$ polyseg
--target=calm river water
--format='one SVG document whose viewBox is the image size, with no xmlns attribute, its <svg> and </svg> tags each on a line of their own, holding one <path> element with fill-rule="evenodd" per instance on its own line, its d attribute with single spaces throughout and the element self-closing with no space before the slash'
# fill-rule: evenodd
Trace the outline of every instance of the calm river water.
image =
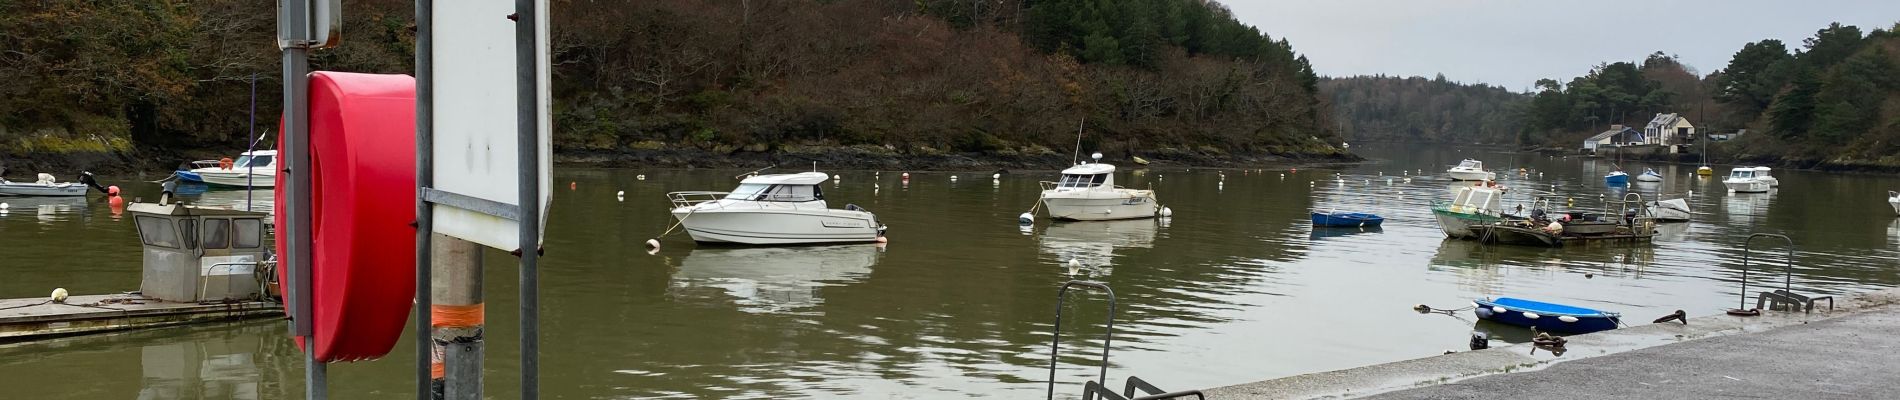
<svg viewBox="0 0 1900 400">
<path fill-rule="evenodd" d="M 890 229 L 888 246 L 717 248 L 696 246 L 683 236 L 668 237 L 660 254 L 647 255 L 641 243 L 669 226 L 664 192 L 731 189 L 738 171 L 557 169 L 558 187 L 542 269 L 542 393 L 552 399 L 799 397 L 942 398 L 977 396 L 1025 398 L 1043 395 L 1057 285 L 1071 278 L 1061 263 L 1077 257 L 1120 295 L 1110 379 L 1137 375 L 1171 390 L 1209 387 L 1435 355 L 1466 346 L 1471 319 L 1414 313 L 1412 304 L 1457 307 L 1484 296 L 1526 297 L 1623 312 L 1635 323 L 1681 309 L 1704 316 L 1736 304 L 1743 238 L 1754 232 L 1783 233 L 1796 239 L 1795 290 L 1841 295 L 1897 285 L 1900 226 L 1884 199 L 1900 177 L 1777 171 L 1783 186 L 1771 194 L 1727 194 L 1717 179 L 1692 177 L 1693 166 L 1655 165 L 1669 180 L 1630 189 L 1645 194 L 1689 195 L 1696 220 L 1668 227 L 1653 247 L 1513 248 L 1444 240 L 1427 209 L 1431 201 L 1447 199 L 1453 185 L 1441 171 L 1464 158 L 1479 158 L 1503 175 L 1515 202 L 1552 191 L 1586 209 L 1623 193 L 1601 183 L 1613 161 L 1469 150 L 1362 146 L 1354 150 L 1379 161 L 1331 169 L 1121 171 L 1122 185 L 1153 188 L 1176 215 L 1169 221 L 1051 223 L 1044 219 L 1026 233 L 1015 222 L 1053 172 L 1017 171 L 993 183 L 988 172 L 914 173 L 907 187 L 894 171 L 833 171 L 844 178 L 825 187 L 833 206 L 856 203 L 877 212 Z M 301 397 L 300 357 L 285 339 L 281 321 L 254 321 L 0 345 L 0 385 L 10 399 L 268 399 Z M 131 225 L 95 200 L 0 199 L 12 207 L 0 216 L 0 243 L 6 244 L 0 297 L 38 297 L 57 286 L 88 295 L 137 289 L 140 251 Z M 514 258 L 491 251 L 488 259 L 488 392 L 504 399 L 517 391 Z M 404 339 L 388 358 L 331 367 L 334 399 L 401 398 L 412 388 L 410 340 Z M 1100 295 L 1085 294 L 1066 313 L 1061 393 L 1079 393 L 1078 381 L 1092 377 L 1104 310 Z M 1314 229 L 1306 219 L 1310 210 L 1364 210 L 1388 217 L 1383 230 Z M 123 176 L 107 181 L 129 188 L 132 196 L 155 196 L 156 186 Z M 211 191 L 203 201 L 242 204 L 243 192 Z"/>
</svg>

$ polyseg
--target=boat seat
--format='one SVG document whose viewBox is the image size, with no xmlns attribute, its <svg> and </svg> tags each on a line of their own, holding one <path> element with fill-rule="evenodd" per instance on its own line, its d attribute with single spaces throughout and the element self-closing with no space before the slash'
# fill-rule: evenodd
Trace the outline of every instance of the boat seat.
<svg viewBox="0 0 1900 400">
<path fill-rule="evenodd" d="M 1829 305 L 1828 310 L 1833 310 L 1834 306 L 1833 296 L 1816 296 L 1812 297 L 1800 295 L 1786 290 L 1776 290 L 1771 292 L 1761 292 L 1758 296 L 1758 303 L 1756 309 L 1775 309 L 1779 310 L 1784 309 L 1790 311 L 1800 310 L 1806 313 L 1812 313 L 1816 303 L 1825 299 Z"/>
</svg>

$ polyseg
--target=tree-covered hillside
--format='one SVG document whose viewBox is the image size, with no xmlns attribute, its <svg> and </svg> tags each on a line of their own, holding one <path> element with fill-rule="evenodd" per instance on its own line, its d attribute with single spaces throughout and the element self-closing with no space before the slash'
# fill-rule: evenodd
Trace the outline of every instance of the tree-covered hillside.
<svg viewBox="0 0 1900 400">
<path fill-rule="evenodd" d="M 1386 141 L 1464 143 L 1516 144 L 1523 129 L 1520 117 L 1529 97 L 1502 88 L 1481 84 L 1465 84 L 1449 81 L 1442 74 L 1430 79 L 1418 77 L 1359 76 L 1321 79 L 1318 86 L 1324 97 L 1330 100 L 1347 139 L 1355 141 Z"/>
<path fill-rule="evenodd" d="M 816 1 L 556 0 L 553 5 L 556 149 L 565 154 L 620 154 L 658 149 L 694 149 L 697 155 L 844 148 L 891 154 L 966 154 L 1001 157 L 1066 154 L 1080 121 L 1088 120 L 1088 146 L 1114 155 L 1174 151 L 1201 154 L 1334 155 L 1335 126 L 1322 109 L 1311 68 L 1288 44 L 1238 22 L 1219 3 L 1190 0 Z M 63 144 L 102 142 L 106 151 L 136 154 L 152 149 L 203 149 L 227 152 L 243 145 L 254 74 L 260 120 L 275 120 L 279 85 L 272 2 L 211 0 L 192 2 L 0 2 L 0 154 L 20 158 L 66 149 Z M 344 45 L 312 56 L 317 69 L 407 74 L 413 59 L 412 2 L 393 0 L 346 0 Z"/>
</svg>

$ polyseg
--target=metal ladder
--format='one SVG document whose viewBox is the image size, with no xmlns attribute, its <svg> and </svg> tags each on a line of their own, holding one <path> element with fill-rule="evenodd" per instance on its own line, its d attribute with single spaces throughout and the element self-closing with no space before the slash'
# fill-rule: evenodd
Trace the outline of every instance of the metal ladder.
<svg viewBox="0 0 1900 400">
<path fill-rule="evenodd" d="M 1819 300 L 1826 300 L 1830 311 L 1834 308 L 1833 296 L 1807 296 L 1795 293 L 1791 290 L 1794 244 L 1788 236 L 1777 234 L 1757 233 L 1751 235 L 1745 240 L 1741 282 L 1740 301 L 1737 311 L 1746 306 L 1749 268 L 1751 257 L 1753 240 L 1760 238 L 1778 238 L 1783 240 L 1786 245 L 1784 288 L 1771 291 L 1758 292 L 1756 311 L 1771 309 L 1800 310 L 1811 314 Z"/>
<path fill-rule="evenodd" d="M 1113 334 L 1114 320 L 1117 301 L 1113 291 L 1105 284 L 1093 281 L 1072 280 L 1063 284 L 1059 292 L 1052 338 L 1047 399 L 1054 400 L 1061 331 L 1062 311 L 1070 288 L 1078 286 L 1097 289 L 1108 295 L 1108 313 L 1099 375 L 1096 380 L 1089 381 L 1084 385 L 1083 400 L 1155 400 L 1181 398 L 1189 396 L 1205 400 L 1205 395 L 1198 390 L 1167 392 L 1135 376 L 1128 377 L 1122 393 L 1115 393 L 1105 385 Z"/>
</svg>

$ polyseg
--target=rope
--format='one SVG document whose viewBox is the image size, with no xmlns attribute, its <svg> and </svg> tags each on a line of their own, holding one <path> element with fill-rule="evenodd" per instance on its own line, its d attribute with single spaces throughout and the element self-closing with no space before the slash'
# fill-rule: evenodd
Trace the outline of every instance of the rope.
<svg viewBox="0 0 1900 400">
<path fill-rule="evenodd" d="M 52 303 L 52 300 L 47 300 L 37 303 L 8 307 L 0 308 L 0 310 L 6 310 L 22 308 L 43 305 L 47 304 Z"/>
<path fill-rule="evenodd" d="M 690 211 L 686 216 L 682 217 L 674 224 L 668 228 L 662 234 L 657 237 L 659 238 L 663 238 L 670 234 L 674 229 L 683 226 L 683 222 L 690 217 L 695 214 L 697 210 Z"/>
<path fill-rule="evenodd" d="M 1475 309 L 1475 306 L 1470 306 L 1453 309 L 1434 308 L 1423 304 L 1413 306 L 1413 310 L 1422 314 L 1425 313 L 1435 313 L 1453 316 L 1458 312 L 1467 311 Z"/>
</svg>

